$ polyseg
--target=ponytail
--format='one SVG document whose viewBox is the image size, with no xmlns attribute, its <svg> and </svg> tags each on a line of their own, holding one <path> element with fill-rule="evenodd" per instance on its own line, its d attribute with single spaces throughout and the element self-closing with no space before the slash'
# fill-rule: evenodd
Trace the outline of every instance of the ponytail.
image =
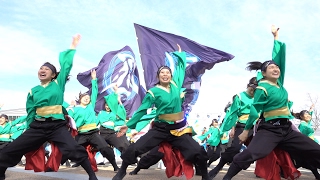
<svg viewBox="0 0 320 180">
<path fill-rule="evenodd" d="M 251 61 L 253 62 L 249 62 L 247 63 L 248 67 L 247 65 L 246 70 L 251 71 L 256 70 L 254 71 L 261 70 L 261 68 L 263 64 L 264 63 L 262 63 L 258 61 Z"/>
</svg>

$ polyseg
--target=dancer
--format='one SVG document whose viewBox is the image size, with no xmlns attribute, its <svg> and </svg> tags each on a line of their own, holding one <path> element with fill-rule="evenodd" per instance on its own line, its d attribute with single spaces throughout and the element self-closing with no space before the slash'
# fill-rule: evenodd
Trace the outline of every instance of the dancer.
<svg viewBox="0 0 320 180">
<path fill-rule="evenodd" d="M 120 96 L 119 94 L 118 96 L 118 87 L 116 84 L 114 87 L 114 93 L 104 97 L 106 102 L 105 107 L 105 111 L 103 110 L 99 112 L 98 117 L 98 121 L 100 124 L 100 135 L 105 139 L 108 144 L 118 149 L 121 153 L 125 151 L 129 145 L 129 143 L 128 139 L 124 136 L 117 137 L 116 133 L 119 131 L 118 127 L 123 126 L 125 123 L 126 115 L 126 111 L 121 101 Z"/>
<path fill-rule="evenodd" d="M 221 138 L 220 131 L 218 125 L 218 121 L 217 119 L 213 119 L 209 129 L 207 132 L 197 138 L 203 141 L 206 139 L 207 153 L 208 159 L 209 159 L 207 164 L 208 168 L 210 166 L 212 162 L 216 161 L 220 156 L 221 149 L 220 144 Z M 196 173 L 197 175 L 197 170 Z"/>
<path fill-rule="evenodd" d="M 235 176 L 239 172 L 243 169 L 247 169 L 251 163 L 268 155 L 276 147 L 288 152 L 289 154 L 298 155 L 318 169 L 320 166 L 320 146 L 308 137 L 296 131 L 293 131 L 289 119 L 292 117 L 288 107 L 288 94 L 286 90 L 283 86 L 285 70 L 285 44 L 279 41 L 278 40 L 278 32 L 279 28 L 272 26 L 272 33 L 274 37 L 274 44 L 272 60 L 267 61 L 263 63 L 257 62 L 250 62 L 247 70 L 261 70 L 263 77 L 260 81 L 254 95 L 254 102 L 250 110 L 250 115 L 247 121 L 245 129 L 239 136 L 240 141 L 243 142 L 247 140 L 249 131 L 252 127 L 255 120 L 262 116 L 262 120 L 259 125 L 257 132 L 251 141 L 247 149 L 235 156 L 232 163 L 223 179 L 224 180 L 228 180 Z"/>
<path fill-rule="evenodd" d="M 26 118 L 27 117 L 23 116 L 12 121 L 8 121 L 8 116 L 5 114 L 1 114 L 0 117 L 0 150 L 2 149 L 15 139 L 20 135 L 23 133 L 19 130 L 20 124 L 24 124 Z"/>
<path fill-rule="evenodd" d="M 238 135 L 240 135 L 244 129 L 246 122 L 248 119 L 250 111 L 250 108 L 253 102 L 253 97 L 256 86 L 257 86 L 256 77 L 252 77 L 247 85 L 247 90 L 238 94 L 233 97 L 233 101 L 228 112 L 225 117 L 220 129 L 221 136 L 225 132 L 229 131 L 231 129 L 229 136 L 233 139 L 230 147 L 228 147 L 222 154 L 221 152 L 221 157 L 219 162 L 217 166 L 209 172 L 210 178 L 214 178 L 219 172 L 223 167 L 226 163 L 231 163 L 234 156 L 240 152 L 242 145 L 239 140 Z M 251 133 L 252 135 L 252 130 Z"/>
<path fill-rule="evenodd" d="M 310 107 L 309 111 L 305 110 L 303 110 L 299 113 L 291 113 L 296 117 L 294 118 L 299 119 L 301 120 L 300 124 L 298 128 L 302 134 L 306 135 L 307 136 L 316 142 L 319 143 L 319 142 L 314 136 L 314 130 L 312 126 L 312 116 L 313 112 L 314 104 Z"/>
<path fill-rule="evenodd" d="M 28 95 L 26 106 L 27 112 L 28 113 L 27 120 L 29 127 L 25 132 L 14 141 L 1 150 L 0 155 L 0 179 L 4 179 L 7 167 L 11 167 L 16 165 L 20 161 L 22 156 L 28 152 L 38 149 L 44 143 L 49 140 L 55 143 L 58 147 L 61 153 L 68 156 L 68 158 L 80 163 L 89 175 L 89 179 L 93 180 L 97 179 L 95 173 L 94 173 L 88 160 L 88 156 L 84 148 L 76 143 L 68 131 L 65 119 L 62 110 L 62 106 L 64 95 L 65 85 L 71 69 L 73 61 L 73 57 L 75 53 L 75 49 L 78 44 L 80 39 L 80 35 L 75 35 L 73 39 L 70 49 L 61 53 L 60 52 L 59 60 L 61 67 L 60 73 L 57 72 L 55 67 L 49 62 L 44 63 L 40 68 L 38 72 L 38 76 L 41 84 L 31 89 Z"/>
<path fill-rule="evenodd" d="M 112 165 L 115 172 L 119 169 L 116 163 L 114 152 L 113 150 L 99 134 L 99 130 L 97 126 L 97 121 L 96 114 L 94 110 L 98 94 L 98 87 L 96 75 L 96 71 L 91 69 L 92 85 L 92 89 L 91 96 L 86 93 L 79 95 L 79 100 L 78 100 L 80 104 L 68 110 L 68 114 L 75 120 L 77 129 L 78 129 L 78 134 L 75 138 L 78 143 L 83 146 L 91 145 L 100 151 L 103 156 L 107 158 Z"/>
<path fill-rule="evenodd" d="M 317 143 L 319 143 L 319 142 L 314 136 L 314 131 L 312 127 L 312 123 L 311 121 L 314 105 L 313 103 L 309 110 L 304 110 L 299 113 L 292 113 L 296 119 L 300 119 L 301 121 L 301 122 L 298 128 L 302 134 L 306 135 Z M 291 155 L 291 159 L 292 158 L 296 168 L 300 168 L 301 167 L 311 170 L 317 180 L 320 180 L 320 175 L 316 167 L 313 166 L 308 163 L 309 162 L 305 160 L 298 156 Z"/>
<path fill-rule="evenodd" d="M 159 82 L 156 86 L 150 89 L 144 98 L 140 107 L 126 125 L 119 130 L 123 135 L 128 128 L 135 129 L 135 127 L 143 115 L 147 114 L 147 109 L 155 105 L 157 115 L 155 119 L 153 128 L 148 131 L 146 135 L 142 136 L 136 143 L 130 145 L 127 150 L 121 156 L 123 160 L 121 167 L 117 174 L 113 178 L 113 180 L 122 180 L 126 174 L 126 170 L 129 164 L 135 163 L 137 156 L 146 152 L 157 146 L 164 141 L 166 141 L 180 150 L 185 160 L 197 165 L 200 167 L 202 174 L 202 179 L 207 180 L 208 178 L 206 162 L 207 158 L 205 150 L 191 137 L 192 129 L 187 127 L 188 126 L 181 107 L 182 101 L 180 95 L 185 73 L 186 65 L 186 56 L 185 52 L 174 52 L 174 54 L 178 60 L 178 64 L 174 74 L 172 77 L 172 72 L 170 68 L 166 66 L 162 66 L 157 70 L 157 75 Z"/>
<path fill-rule="evenodd" d="M 141 155 L 141 157 L 138 163 L 137 162 L 137 167 L 132 171 L 128 174 L 132 175 L 136 175 L 141 169 L 148 169 L 153 165 L 154 165 L 161 160 L 164 156 L 164 154 L 158 150 L 161 148 L 158 146 L 157 146 L 155 147 L 146 153 Z M 136 126 L 136 131 L 137 132 L 133 133 L 132 141 L 133 139 L 135 143 L 140 137 L 141 137 L 147 133 L 152 127 L 153 120 L 156 116 L 156 109 L 152 109 L 151 112 L 143 116 Z"/>
</svg>

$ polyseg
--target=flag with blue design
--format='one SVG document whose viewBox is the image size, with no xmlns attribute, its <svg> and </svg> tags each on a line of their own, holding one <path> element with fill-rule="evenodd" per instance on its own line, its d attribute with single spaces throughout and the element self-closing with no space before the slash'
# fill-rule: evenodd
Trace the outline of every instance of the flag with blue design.
<svg viewBox="0 0 320 180">
<path fill-rule="evenodd" d="M 136 24 L 134 24 L 138 41 L 139 48 L 141 56 L 141 59 L 144 71 L 144 76 L 146 84 L 146 88 L 149 89 L 154 86 L 157 82 L 156 72 L 160 66 L 165 65 L 169 66 L 173 71 L 178 59 L 172 53 L 178 49 L 177 44 L 179 44 L 182 50 L 186 52 L 187 60 L 187 67 L 183 86 L 186 90 L 185 100 L 183 106 L 185 113 L 189 113 L 196 102 L 198 98 L 201 85 L 201 78 L 205 71 L 210 69 L 217 63 L 228 61 L 234 58 L 234 56 L 228 53 L 209 47 L 200 44 L 184 37 L 156 30 Z"/>
<path fill-rule="evenodd" d="M 114 91 L 113 88 L 116 83 L 118 86 L 118 94 L 120 94 L 122 102 L 126 110 L 128 117 L 131 117 L 135 110 L 139 107 L 144 96 L 146 92 L 140 84 L 138 69 L 137 69 L 135 56 L 132 50 L 129 46 L 125 46 L 125 47 L 117 51 L 112 51 L 105 54 L 101 60 L 98 66 L 94 68 L 96 71 L 98 82 L 98 98 L 96 104 L 95 110 L 98 114 L 98 112 L 105 109 L 104 105 L 105 101 L 104 96 L 110 94 Z M 91 93 L 91 69 L 87 71 L 76 75 L 78 80 L 81 84 L 89 89 L 89 93 Z"/>
</svg>

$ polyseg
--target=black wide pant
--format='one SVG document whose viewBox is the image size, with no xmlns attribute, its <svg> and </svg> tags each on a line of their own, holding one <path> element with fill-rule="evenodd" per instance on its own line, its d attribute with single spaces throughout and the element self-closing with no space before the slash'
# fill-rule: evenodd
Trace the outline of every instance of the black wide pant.
<svg viewBox="0 0 320 180">
<path fill-rule="evenodd" d="M 23 155 L 29 152 L 37 149 L 43 145 L 47 141 L 52 141 L 58 148 L 63 155 L 75 162 L 80 163 L 85 160 L 88 156 L 86 150 L 75 141 L 68 130 L 67 125 L 66 127 L 67 122 L 63 120 L 56 120 L 54 121 L 44 122 L 38 121 L 34 121 L 30 124 L 30 128 L 26 130 L 23 134 L 3 148 L 0 152 L 0 167 L 6 168 L 14 166 L 19 163 Z"/>
<path fill-rule="evenodd" d="M 298 132 L 292 130 L 290 120 L 284 124 L 280 124 L 265 122 L 261 122 L 259 126 L 258 130 L 256 134 L 252 139 L 247 149 L 246 148 L 243 152 L 236 155 L 233 160 L 233 164 L 237 167 L 243 169 L 247 169 L 254 161 L 262 158 L 266 156 L 276 147 L 288 152 L 290 155 L 297 156 L 305 161 L 309 163 L 309 165 L 316 168 L 320 168 L 320 146 L 310 138 Z"/>
<path fill-rule="evenodd" d="M 246 124 L 237 123 L 235 130 L 234 137 L 231 143 L 231 146 L 226 148 L 225 152 L 221 153 L 221 158 L 225 160 L 227 162 L 231 163 L 233 161 L 233 157 L 241 151 L 242 145 L 239 140 L 238 136 L 243 132 L 245 125 Z M 252 130 L 250 130 L 250 132 L 249 137 L 252 133 Z"/>
<path fill-rule="evenodd" d="M 118 149 L 121 153 L 123 152 L 127 149 L 130 144 L 126 137 L 126 136 L 117 137 L 116 132 L 112 129 L 110 129 L 102 127 L 100 129 L 100 134 L 105 140 L 108 144 Z"/>
<path fill-rule="evenodd" d="M 162 152 L 159 152 L 159 146 L 157 146 L 155 147 L 149 151 L 146 155 L 142 156 L 140 160 L 139 161 L 137 166 L 141 169 L 147 169 L 151 167 L 153 165 L 154 165 L 162 159 L 164 155 Z"/>
<path fill-rule="evenodd" d="M 116 162 L 115 161 L 115 157 L 114 153 L 113 148 L 112 149 L 103 138 L 99 135 L 98 131 L 91 131 L 93 132 L 88 132 L 84 134 L 78 134 L 75 138 L 79 145 L 85 146 L 89 144 L 93 146 L 94 148 L 98 149 L 103 156 L 107 158 L 110 163 Z"/>
<path fill-rule="evenodd" d="M 1 150 L 11 142 L 0 141 L 0 150 Z"/>
<path fill-rule="evenodd" d="M 221 144 L 217 145 L 219 146 L 208 146 L 207 149 L 207 155 L 209 159 L 208 164 L 208 168 L 211 164 L 211 163 L 215 161 L 220 158 L 222 148 L 221 150 Z"/>
<path fill-rule="evenodd" d="M 181 136 L 176 136 L 172 135 L 167 127 L 168 125 L 165 123 L 161 123 L 155 122 L 153 128 L 148 131 L 147 133 L 134 143 L 130 145 L 126 151 L 121 155 L 121 157 L 125 163 L 130 164 L 136 163 L 137 159 L 135 158 L 140 155 L 147 152 L 160 144 L 161 142 L 166 141 L 176 148 L 179 149 L 185 159 L 186 160 L 194 164 L 196 164 L 206 169 L 207 155 L 203 147 L 200 146 L 189 134 L 185 134 Z"/>
</svg>

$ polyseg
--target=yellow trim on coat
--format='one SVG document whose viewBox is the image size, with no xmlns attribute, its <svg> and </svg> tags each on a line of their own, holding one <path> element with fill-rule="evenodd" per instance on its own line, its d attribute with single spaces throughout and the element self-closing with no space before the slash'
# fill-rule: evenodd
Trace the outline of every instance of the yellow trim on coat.
<svg viewBox="0 0 320 180">
<path fill-rule="evenodd" d="M 311 138 L 313 141 L 314 139 L 314 135 L 312 135 L 308 137 Z"/>
<path fill-rule="evenodd" d="M 280 86 L 279 85 L 268 80 L 261 80 L 260 83 L 267 83 L 273 86 L 277 86 L 275 87 L 280 88 Z"/>
<path fill-rule="evenodd" d="M 245 114 L 243 115 L 242 115 L 237 119 L 242 120 L 247 120 L 249 118 L 249 114 Z"/>
<path fill-rule="evenodd" d="M 102 125 L 109 126 L 114 126 L 115 123 L 112 121 L 107 121 L 103 123 L 102 124 Z"/>
<path fill-rule="evenodd" d="M 150 90 L 146 91 L 151 94 L 153 98 L 155 97 L 152 91 Z"/>
<path fill-rule="evenodd" d="M 184 113 L 182 110 L 181 112 L 169 114 L 162 114 L 158 116 L 158 119 L 168 121 L 174 122 L 180 120 L 182 120 L 184 117 Z"/>
<path fill-rule="evenodd" d="M 257 85 L 256 89 L 260 89 L 264 91 L 266 94 L 267 95 L 268 95 L 267 91 L 264 87 L 258 86 Z"/>
<path fill-rule="evenodd" d="M 82 126 L 78 128 L 78 131 L 81 131 L 92 130 L 98 127 L 97 126 L 95 123 L 90 123 L 92 124 L 87 124 Z"/>
<path fill-rule="evenodd" d="M 267 118 L 275 116 L 286 116 L 290 115 L 290 112 L 287 106 L 280 108 L 266 112 L 265 111 L 263 115 L 265 119 L 266 118 Z"/>
<path fill-rule="evenodd" d="M 2 134 L 1 133 L 0 138 L 5 138 L 9 139 L 10 138 L 10 134 Z"/>
<path fill-rule="evenodd" d="M 38 108 L 36 110 L 37 115 L 42 116 L 47 116 L 53 114 L 60 114 L 64 113 L 62 111 L 62 105 L 55 105 L 51 106 L 46 106 Z"/>
</svg>

